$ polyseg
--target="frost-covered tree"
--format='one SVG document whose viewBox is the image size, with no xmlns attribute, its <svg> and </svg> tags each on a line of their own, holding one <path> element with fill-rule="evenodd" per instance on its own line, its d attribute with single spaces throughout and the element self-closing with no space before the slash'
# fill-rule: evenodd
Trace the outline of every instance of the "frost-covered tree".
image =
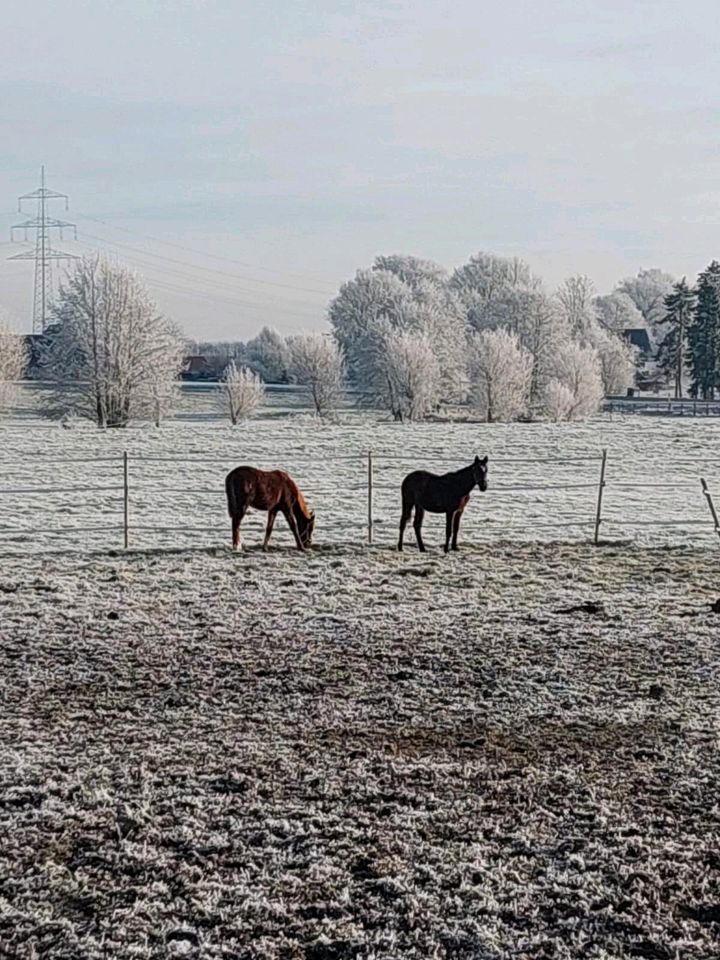
<svg viewBox="0 0 720 960">
<path fill-rule="evenodd" d="M 339 293 L 331 303 L 329 309 L 329 317 L 335 338 L 347 362 L 349 375 L 362 387 L 372 383 L 376 371 L 379 340 L 378 331 L 387 328 L 404 328 L 412 301 L 412 291 L 398 276 L 388 270 L 366 270 L 358 270 L 355 277 L 341 286 Z"/>
<path fill-rule="evenodd" d="M 470 356 L 470 399 L 472 405 L 487 422 L 515 420 L 527 412 L 530 400 L 530 393 L 533 365 L 533 359 L 529 351 L 520 344 L 516 335 L 502 329 L 481 331 L 473 335 Z"/>
<path fill-rule="evenodd" d="M 168 390 L 179 374 L 182 344 L 175 327 L 159 314 L 137 276 L 98 255 L 76 261 L 60 291 L 53 307 L 56 329 L 49 339 L 46 375 L 58 385 L 46 407 L 47 414 L 69 413 L 93 420 L 101 427 L 124 427 L 133 419 L 146 417 L 152 404 L 156 405 L 160 389 Z"/>
<path fill-rule="evenodd" d="M 449 282 L 449 287 L 459 295 L 467 310 L 468 320 L 472 327 L 479 330 L 504 326 L 514 330 L 526 308 L 528 296 L 541 290 L 541 281 L 533 275 L 528 264 L 518 258 L 505 258 L 482 252 L 472 256 L 468 262 L 454 271 Z"/>
<path fill-rule="evenodd" d="M 411 289 L 415 290 L 428 284 L 438 287 L 443 287 L 447 283 L 449 276 L 447 269 L 433 261 L 407 255 L 394 254 L 376 257 L 372 269 L 378 271 L 386 271 L 394 274 Z"/>
<path fill-rule="evenodd" d="M 552 420 L 574 420 L 585 419 L 598 411 L 602 403 L 603 393 L 600 362 L 596 351 L 591 347 L 582 345 L 574 341 L 567 341 L 557 352 L 554 363 L 553 375 L 544 388 L 543 401 L 543 413 Z"/>
<path fill-rule="evenodd" d="M 168 325 L 164 331 L 158 331 L 158 335 L 164 342 L 158 353 L 157 362 L 149 372 L 141 388 L 138 406 L 139 416 L 152 421 L 157 427 L 176 409 L 180 399 L 180 383 L 177 371 L 181 369 L 185 352 L 182 334 L 179 328 Z"/>
<path fill-rule="evenodd" d="M 374 269 L 358 271 L 355 278 L 344 285 L 330 306 L 329 315 L 335 337 L 345 356 L 350 377 L 371 396 L 382 390 L 386 381 L 384 369 L 384 338 L 389 330 L 408 331 L 420 339 L 426 338 L 433 348 L 440 367 L 444 394 L 447 399 L 460 399 L 465 388 L 466 344 L 464 308 L 459 298 L 439 281 L 439 267 L 416 258 L 395 256 L 376 259 Z"/>
<path fill-rule="evenodd" d="M 17 396 L 19 386 L 18 382 L 24 377 L 27 360 L 27 353 L 23 338 L 12 330 L 7 322 L 0 319 L 0 411 L 5 411 L 13 405 Z"/>
<path fill-rule="evenodd" d="M 524 296 L 523 309 L 516 318 L 514 324 L 507 328 L 518 337 L 519 341 L 529 352 L 532 358 L 532 372 L 530 394 L 533 406 L 538 406 L 544 387 L 551 375 L 553 362 L 558 350 L 571 335 L 569 328 L 558 309 L 556 301 L 541 290 L 537 290 Z"/>
<path fill-rule="evenodd" d="M 442 388 L 440 367 L 428 338 L 408 331 L 390 329 L 386 331 L 383 341 L 382 380 L 378 380 L 379 396 L 396 420 L 420 420 L 437 408 L 442 397 Z"/>
<path fill-rule="evenodd" d="M 565 280 L 558 288 L 555 295 L 563 319 L 568 329 L 574 334 L 584 335 L 588 328 L 596 323 L 596 312 L 594 307 L 595 291 L 594 285 L 591 279 L 584 275 L 574 275 Z"/>
<path fill-rule="evenodd" d="M 671 275 L 657 268 L 640 270 L 636 276 L 622 280 L 615 289 L 619 292 L 627 294 L 642 315 L 649 331 L 654 335 L 657 326 L 661 323 L 665 313 L 664 301 L 666 296 L 671 293 L 674 279 Z"/>
<path fill-rule="evenodd" d="M 285 341 L 276 331 L 265 326 L 257 336 L 246 343 L 242 355 L 242 362 L 261 377 L 265 383 L 282 383 L 287 382 L 287 351 Z"/>
<path fill-rule="evenodd" d="M 404 314 L 405 328 L 428 340 L 437 359 L 440 370 L 443 399 L 450 401 L 464 400 L 467 393 L 467 327 L 464 308 L 458 296 L 448 289 L 425 280 L 417 282 L 414 288 L 412 305 L 407 306 Z"/>
<path fill-rule="evenodd" d="M 699 275 L 697 287 L 697 296 L 692 319 L 688 329 L 689 364 L 691 372 L 691 395 L 705 400 L 714 399 L 716 390 L 720 383 L 720 263 L 714 261 Z"/>
<path fill-rule="evenodd" d="M 607 295 L 596 297 L 593 304 L 599 323 L 608 330 L 617 334 L 622 334 L 625 330 L 645 328 L 646 324 L 644 317 L 628 294 L 616 291 Z"/>
<path fill-rule="evenodd" d="M 573 413 L 576 403 L 575 395 L 570 387 L 556 379 L 551 379 L 545 387 L 543 398 L 543 413 L 549 419 L 557 422 L 574 419 Z"/>
<path fill-rule="evenodd" d="M 587 276 L 577 275 L 566 280 L 557 290 L 556 297 L 567 332 L 579 344 L 594 348 L 598 356 L 603 387 L 605 395 L 616 395 L 625 392 L 634 382 L 636 370 L 636 350 L 621 337 L 621 333 L 635 322 L 644 325 L 641 316 L 627 294 L 614 293 L 607 297 L 596 297 L 593 283 Z M 556 399 L 566 396 L 555 389 Z"/>
<path fill-rule="evenodd" d="M 588 332 L 586 342 L 595 349 L 599 359 L 603 391 L 605 396 L 617 396 L 626 393 L 627 389 L 634 384 L 637 368 L 637 350 L 622 337 L 598 326 Z"/>
<path fill-rule="evenodd" d="M 695 303 L 695 293 L 688 285 L 686 279 L 682 280 L 674 284 L 672 292 L 665 297 L 665 315 L 659 326 L 662 338 L 658 349 L 657 360 L 658 367 L 669 377 L 673 379 L 674 395 L 677 400 L 683 396 L 683 381 L 687 363 L 687 348 L 688 330 L 693 314 Z"/>
<path fill-rule="evenodd" d="M 505 258 L 485 253 L 479 253 L 471 258 L 469 262 L 455 270 L 450 279 L 449 286 L 456 293 L 466 308 L 468 325 L 476 330 L 496 329 L 502 328 L 516 335 L 523 346 L 531 353 L 533 360 L 533 372 L 531 384 L 531 399 L 537 401 L 547 380 L 547 367 L 555 350 L 568 334 L 558 302 L 547 296 L 540 281 L 525 262 L 517 258 Z"/>
<path fill-rule="evenodd" d="M 220 384 L 218 398 L 220 407 L 229 417 L 233 425 L 251 416 L 262 402 L 265 392 L 265 386 L 260 376 L 248 367 L 239 367 L 231 360 L 224 373 Z"/>
<path fill-rule="evenodd" d="M 327 417 L 334 413 L 342 396 L 344 387 L 344 364 L 341 351 L 335 340 L 318 332 L 289 338 L 287 343 L 288 351 L 288 371 L 292 380 L 309 388 L 316 414 L 321 417 Z"/>
</svg>

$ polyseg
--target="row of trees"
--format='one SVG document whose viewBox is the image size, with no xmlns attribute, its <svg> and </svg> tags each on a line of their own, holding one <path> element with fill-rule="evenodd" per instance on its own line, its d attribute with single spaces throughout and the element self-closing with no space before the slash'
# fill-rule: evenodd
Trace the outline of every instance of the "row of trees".
<svg viewBox="0 0 720 960">
<path fill-rule="evenodd" d="M 451 273 L 436 263 L 405 256 L 378 257 L 370 269 L 358 271 L 354 279 L 344 284 L 328 310 L 335 339 L 343 350 L 351 378 L 373 401 L 382 403 L 398 419 L 425 417 L 443 402 L 470 402 L 486 420 L 510 420 L 524 417 L 583 418 L 597 410 L 604 394 L 624 392 L 635 380 L 635 355 L 618 327 L 608 323 L 587 277 L 571 277 L 551 296 L 525 262 L 481 253 Z M 617 301 L 629 295 L 618 292 Z"/>
<path fill-rule="evenodd" d="M 93 420 L 101 427 L 124 426 L 134 420 L 151 420 L 158 424 L 175 408 L 179 394 L 179 375 L 189 346 L 181 331 L 159 313 L 136 275 L 100 257 L 80 259 L 63 283 L 53 307 L 53 322 L 44 340 L 41 361 L 43 378 L 55 385 L 44 397 L 44 413 L 57 419 L 73 415 Z M 318 414 L 325 416 L 333 411 L 344 386 L 344 367 L 340 350 L 332 340 L 318 333 L 292 337 L 285 341 L 271 331 L 263 331 L 244 351 L 265 369 L 267 379 L 275 379 L 272 368 L 307 386 Z M 264 395 L 264 379 L 260 373 L 231 359 L 223 368 L 217 401 L 234 424 L 257 408 Z M 23 338 L 0 325 L 0 407 L 10 406 L 28 360 Z"/>
<path fill-rule="evenodd" d="M 628 328 L 643 327 L 659 346 L 660 367 L 674 374 L 678 391 L 688 370 L 697 396 L 711 397 L 720 379 L 720 264 L 714 263 L 701 275 L 695 290 L 654 269 L 622 282 L 610 295 L 599 297 L 586 276 L 571 277 L 550 294 L 524 261 L 480 253 L 452 272 L 433 262 L 400 255 L 380 257 L 343 286 L 329 306 L 330 336 L 317 333 L 283 338 L 267 328 L 248 343 L 195 344 L 207 358 L 216 357 L 221 377 L 219 399 L 234 423 L 251 412 L 261 402 L 265 380 L 306 384 L 317 414 L 329 417 L 337 407 L 347 381 L 369 402 L 387 409 L 397 420 L 425 418 L 445 403 L 468 402 L 480 417 L 489 421 L 539 417 L 576 420 L 596 412 L 604 395 L 622 393 L 634 381 L 636 356 L 622 334 Z M 53 335 L 48 338 L 44 374 L 58 384 L 47 407 L 54 415 L 71 411 L 110 427 L 140 418 L 160 421 L 175 402 L 179 369 L 190 346 L 173 324 L 159 314 L 135 275 L 98 257 L 77 262 L 55 303 Z M 23 362 L 15 341 L 6 340 L 0 381 L 19 379 L 10 368 Z"/>
<path fill-rule="evenodd" d="M 102 427 L 126 426 L 131 420 L 153 420 L 157 425 L 176 406 L 179 390 L 179 374 L 189 345 L 179 328 L 159 314 L 136 275 L 99 257 L 80 259 L 62 286 L 53 308 L 54 323 L 46 341 L 42 375 L 56 385 L 45 401 L 45 412 L 54 417 L 73 415 L 94 420 Z M 255 339 L 256 355 L 269 363 L 271 356 L 294 381 L 307 385 L 318 413 L 325 416 L 333 409 L 342 387 L 344 375 L 342 359 L 337 345 L 319 333 L 282 339 L 268 331 Z M 256 371 L 231 359 L 225 366 L 218 390 L 218 402 L 234 424 L 256 409 L 264 394 L 264 378 Z M 20 378 L 20 369 L 14 368 L 6 383 Z M 21 341 L 16 337 L 12 341 L 17 347 Z"/>
<path fill-rule="evenodd" d="M 344 392 L 345 382 L 345 370 L 341 352 L 332 339 L 318 332 L 290 337 L 283 345 L 286 356 L 285 367 L 289 380 L 307 387 L 316 414 L 321 417 L 328 417 L 333 415 Z M 225 369 L 220 382 L 220 403 L 234 424 L 252 414 L 261 402 L 264 394 L 264 382 L 260 375 L 249 366 L 239 365 L 232 359 Z"/>
<path fill-rule="evenodd" d="M 672 290 L 664 299 L 664 312 L 659 325 L 663 334 L 658 353 L 658 366 L 672 378 L 676 399 L 683 395 L 685 381 L 689 378 L 689 393 L 694 397 L 711 401 L 720 389 L 720 263 L 713 261 L 699 276 L 695 287 L 690 287 L 685 278 L 674 284 Z"/>
<path fill-rule="evenodd" d="M 220 380 L 229 364 L 234 363 L 237 368 L 245 367 L 257 374 L 265 383 L 290 383 L 288 351 L 286 341 L 273 329 L 264 327 L 257 336 L 246 342 L 240 341 L 193 341 L 188 344 L 188 351 L 205 358 L 205 375 L 209 379 Z"/>
</svg>

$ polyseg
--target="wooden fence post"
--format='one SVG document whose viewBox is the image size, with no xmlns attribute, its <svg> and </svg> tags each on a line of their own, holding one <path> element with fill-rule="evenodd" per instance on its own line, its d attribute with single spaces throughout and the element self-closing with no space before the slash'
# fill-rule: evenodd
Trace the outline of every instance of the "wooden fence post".
<svg viewBox="0 0 720 960">
<path fill-rule="evenodd" d="M 124 507 L 124 547 L 127 551 L 129 543 L 129 482 L 128 459 L 127 451 L 123 452 L 123 479 L 124 493 L 123 497 Z"/>
<path fill-rule="evenodd" d="M 367 466 L 368 487 L 367 500 L 368 513 L 367 526 L 367 540 L 368 544 L 372 544 L 373 540 L 373 458 L 372 451 L 368 451 Z"/>
<path fill-rule="evenodd" d="M 600 477 L 598 487 L 594 537 L 594 543 L 597 547 L 599 543 L 600 526 L 602 521 L 602 509 L 603 493 L 605 485 L 605 480 L 607 457 L 607 450 L 603 448 L 601 462 Z"/>
<path fill-rule="evenodd" d="M 709 507 L 713 520 L 715 528 L 715 532 L 720 536 L 720 523 L 714 503 L 705 478 L 701 478 L 701 486 Z"/>
</svg>

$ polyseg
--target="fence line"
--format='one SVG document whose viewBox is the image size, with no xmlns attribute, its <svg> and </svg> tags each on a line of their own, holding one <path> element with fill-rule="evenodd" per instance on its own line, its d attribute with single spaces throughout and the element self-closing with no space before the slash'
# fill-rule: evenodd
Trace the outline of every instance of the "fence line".
<svg viewBox="0 0 720 960">
<path fill-rule="evenodd" d="M 119 463 L 119 455 L 104 457 L 54 457 L 41 454 L 32 454 L 33 462 L 58 463 Z M 0 465 L 23 465 L 27 462 L 22 459 L 14 459 L 1 458 Z"/>
<path fill-rule="evenodd" d="M 117 486 L 98 487 L 94 486 L 78 486 L 76 487 L 62 487 L 54 488 L 42 487 L 8 488 L 0 488 L 0 494 L 16 494 L 20 493 L 25 494 L 34 494 L 63 493 L 89 492 L 93 493 L 110 492 L 117 492 Z"/>
<path fill-rule="evenodd" d="M 122 503 L 122 512 L 103 514 L 109 521 L 114 515 L 122 518 L 122 524 L 34 528 L 0 525 L 0 533 L 13 537 L 47 534 L 53 537 L 83 533 L 121 532 L 123 547 L 129 549 L 132 533 L 156 532 L 160 533 L 185 532 L 205 533 L 226 528 L 218 522 L 195 526 L 134 523 L 131 514 L 134 494 L 149 494 L 160 489 L 163 493 L 184 494 L 222 497 L 222 486 L 197 488 L 143 483 L 133 484 L 131 466 L 133 462 L 186 463 L 213 464 L 235 462 L 236 458 L 201 458 L 131 455 L 126 451 L 116 457 L 75 458 L 39 458 L 43 463 L 114 463 L 121 467 L 114 486 L 85 484 L 57 488 L 28 486 L 0 487 L 0 495 L 73 494 L 116 494 L 108 499 Z M 601 542 L 601 530 L 606 527 L 692 527 L 709 526 L 709 522 L 698 518 L 651 520 L 636 519 L 626 520 L 604 512 L 604 495 L 606 490 L 626 491 L 652 489 L 682 490 L 700 480 L 700 492 L 708 507 L 714 531 L 720 537 L 720 523 L 709 486 L 703 477 L 683 482 L 636 482 L 607 479 L 608 455 L 605 449 L 600 455 L 573 457 L 493 459 L 493 464 L 512 463 L 530 465 L 542 463 L 599 463 L 599 474 L 597 480 L 577 483 L 514 484 L 491 487 L 491 492 L 501 497 L 529 492 L 549 492 L 571 490 L 597 490 L 593 515 L 555 521 L 524 519 L 517 522 L 487 518 L 482 523 L 493 529 L 496 523 L 511 531 L 531 524 L 532 529 L 593 527 L 592 542 L 597 545 Z M 366 478 L 344 486 L 345 491 L 366 491 L 367 522 L 350 520 L 342 526 L 352 530 L 365 528 L 367 544 L 374 543 L 374 531 L 386 522 L 376 516 L 374 498 L 377 486 L 377 467 L 380 462 L 450 462 L 442 459 L 391 455 L 378 458 L 372 450 L 363 457 L 359 455 L 322 457 L 323 461 L 354 462 L 361 466 L 365 462 Z M 295 458 L 297 463 L 304 459 L 316 461 L 318 458 Z M 705 464 L 711 462 L 700 458 L 698 462 Z M 697 461 L 685 461 L 696 466 Z"/>
</svg>

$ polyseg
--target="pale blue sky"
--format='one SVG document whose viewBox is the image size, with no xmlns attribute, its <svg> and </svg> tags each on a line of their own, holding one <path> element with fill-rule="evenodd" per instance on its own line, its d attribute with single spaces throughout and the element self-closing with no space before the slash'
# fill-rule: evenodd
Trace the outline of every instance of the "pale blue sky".
<svg viewBox="0 0 720 960">
<path fill-rule="evenodd" d="M 69 193 L 84 245 L 64 244 L 76 252 L 110 239 L 115 253 L 146 273 L 159 306 L 182 322 L 190 336 L 247 337 L 264 321 L 285 331 L 322 325 L 326 301 L 340 282 L 379 253 L 410 252 L 454 266 L 479 249 L 526 257 L 551 285 L 573 272 L 589 273 L 602 291 L 642 267 L 659 266 L 676 274 L 694 274 L 720 252 L 718 5 L 710 0 L 617 2 L 610 0 L 471 2 L 276 2 L 265 5 L 195 0 L 39 1 L 5 6 L 0 43 L 0 303 L 25 325 L 31 302 L 32 265 L 5 262 L 16 195 L 34 189 L 41 161 L 48 167 L 50 186 Z M 235 264 L 158 243 L 148 237 L 230 258 Z"/>
</svg>

